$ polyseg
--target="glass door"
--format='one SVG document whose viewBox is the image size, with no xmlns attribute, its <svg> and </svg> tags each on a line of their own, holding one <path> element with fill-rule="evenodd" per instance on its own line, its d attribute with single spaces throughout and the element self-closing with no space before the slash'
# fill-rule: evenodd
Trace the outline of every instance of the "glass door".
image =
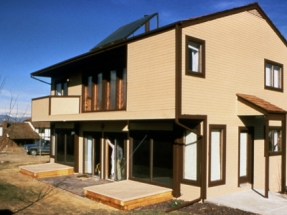
<svg viewBox="0 0 287 215">
<path fill-rule="evenodd" d="M 92 153 L 93 155 L 92 150 L 92 140 L 93 142 L 92 136 L 88 136 L 85 138 L 84 147 L 84 173 L 87 174 L 92 174 Z"/>
</svg>

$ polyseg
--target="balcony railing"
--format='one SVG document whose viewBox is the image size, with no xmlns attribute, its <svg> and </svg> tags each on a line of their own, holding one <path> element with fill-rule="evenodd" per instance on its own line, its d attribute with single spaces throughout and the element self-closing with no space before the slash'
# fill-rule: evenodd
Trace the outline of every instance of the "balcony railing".
<svg viewBox="0 0 287 215">
<path fill-rule="evenodd" d="M 52 115 L 76 114 L 80 114 L 80 96 L 46 96 L 48 97 L 44 97 L 32 99 L 32 117 L 40 117 Z"/>
</svg>

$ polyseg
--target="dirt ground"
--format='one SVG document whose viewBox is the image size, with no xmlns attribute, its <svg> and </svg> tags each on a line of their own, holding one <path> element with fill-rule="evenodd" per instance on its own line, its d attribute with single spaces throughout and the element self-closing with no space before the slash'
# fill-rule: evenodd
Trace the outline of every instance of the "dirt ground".
<svg viewBox="0 0 287 215">
<path fill-rule="evenodd" d="M 131 211 L 120 211 L 116 209 L 83 197 L 82 187 L 85 187 L 91 183 L 110 183 L 107 181 L 101 180 L 94 182 L 90 182 L 93 180 L 84 180 L 80 181 L 75 174 L 68 177 L 50 178 L 38 180 L 32 179 L 19 173 L 19 166 L 37 163 L 44 163 L 49 162 L 49 156 L 34 156 L 28 155 L 20 149 L 15 149 L 12 151 L 4 152 L 0 152 L 0 214 L 10 214 L 14 213 L 19 214 L 99 214 L 103 215 L 108 214 L 166 214 L 165 210 L 184 203 L 176 200 L 161 203 L 138 208 Z M 251 213 L 226 207 L 203 203 L 197 203 L 169 213 L 172 214 L 245 214 L 253 214 Z M 55 183 L 55 181 L 60 183 Z"/>
</svg>

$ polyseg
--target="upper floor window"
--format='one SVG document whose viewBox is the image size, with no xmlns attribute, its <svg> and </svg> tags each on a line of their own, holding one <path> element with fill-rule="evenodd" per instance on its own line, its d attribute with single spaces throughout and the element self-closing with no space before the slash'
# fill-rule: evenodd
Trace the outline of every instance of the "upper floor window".
<svg viewBox="0 0 287 215">
<path fill-rule="evenodd" d="M 55 95 L 58 96 L 67 96 L 68 94 L 68 83 L 65 79 L 65 81 L 61 80 L 63 81 L 57 81 L 55 85 Z"/>
<path fill-rule="evenodd" d="M 92 76 L 84 77 L 84 86 L 83 95 L 84 93 L 83 99 L 84 111 L 110 110 L 114 110 L 123 109 L 126 107 L 126 81 L 127 83 L 126 69 L 112 70 L 108 72 L 101 72 L 96 74 Z"/>
<path fill-rule="evenodd" d="M 280 91 L 283 91 L 283 65 L 278 63 L 273 62 L 268 60 L 265 60 L 265 88 L 268 89 Z"/>
<path fill-rule="evenodd" d="M 188 36 L 186 36 L 186 74 L 188 75 L 192 75 L 201 77 L 205 77 L 205 41 L 195 38 Z"/>
</svg>

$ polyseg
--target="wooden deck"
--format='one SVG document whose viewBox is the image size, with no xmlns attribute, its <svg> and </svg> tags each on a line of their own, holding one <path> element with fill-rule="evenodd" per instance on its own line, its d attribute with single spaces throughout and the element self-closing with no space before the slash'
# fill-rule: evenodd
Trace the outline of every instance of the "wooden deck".
<svg viewBox="0 0 287 215">
<path fill-rule="evenodd" d="M 85 196 L 91 199 L 102 203 L 116 208 L 122 210 L 129 210 L 138 207 L 170 200 L 173 198 L 172 193 L 172 189 L 152 185 L 133 181 L 127 180 L 122 181 L 100 185 L 93 186 L 84 188 Z"/>
<path fill-rule="evenodd" d="M 39 164 L 24 166 L 20 166 L 19 168 L 19 172 L 30 177 L 35 178 L 43 178 L 68 175 L 75 173 L 73 167 L 68 166 L 60 164 L 54 163 L 46 163 L 44 164 Z"/>
</svg>

